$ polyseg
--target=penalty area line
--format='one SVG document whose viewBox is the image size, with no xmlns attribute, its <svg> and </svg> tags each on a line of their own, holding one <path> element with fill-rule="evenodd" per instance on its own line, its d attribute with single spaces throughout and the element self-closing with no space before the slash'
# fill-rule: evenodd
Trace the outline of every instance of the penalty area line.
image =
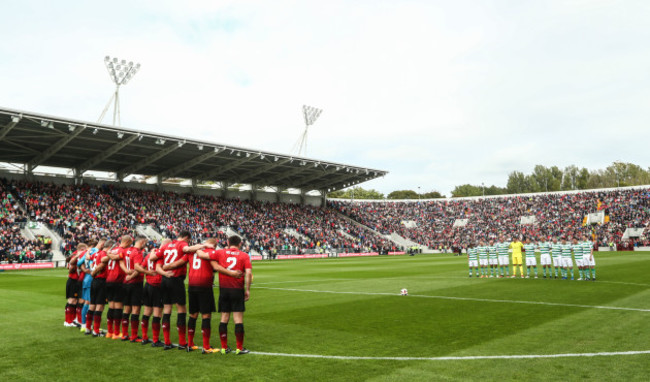
<svg viewBox="0 0 650 382">
<path fill-rule="evenodd" d="M 482 356 L 451 356 L 429 357 L 382 357 L 360 356 L 345 356 L 329 355 L 307 354 L 276 353 L 272 352 L 263 352 L 251 351 L 251 354 L 258 355 L 282 357 L 305 358 L 325 359 L 346 360 L 378 360 L 401 361 L 443 361 L 466 360 L 514 359 L 532 359 L 555 358 L 588 357 L 611 356 L 641 355 L 650 354 L 650 350 L 642 351 L 601 352 L 589 353 L 573 353 L 526 355 L 504 355 Z"/>
<path fill-rule="evenodd" d="M 492 299 L 465 297 L 426 295 L 411 294 L 408 297 L 467 301 L 471 301 L 495 303 L 505 303 L 522 304 L 571 307 L 591 309 L 619 310 L 626 311 L 650 312 L 650 309 L 633 308 L 610 306 L 590 305 L 563 303 L 558 303 L 539 301 L 513 300 L 499 299 Z M 287 288 L 267 287 L 256 287 L 260 289 L 265 289 L 287 291 L 315 293 L 338 294 L 359 295 L 382 296 L 398 296 L 405 298 L 395 293 L 369 292 L 328 291 L 319 290 Z"/>
</svg>

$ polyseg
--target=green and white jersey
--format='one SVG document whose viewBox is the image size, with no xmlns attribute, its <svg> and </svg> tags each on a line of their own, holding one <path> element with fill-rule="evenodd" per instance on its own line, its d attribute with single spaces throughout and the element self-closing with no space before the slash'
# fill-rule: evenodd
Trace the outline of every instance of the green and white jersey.
<svg viewBox="0 0 650 382">
<path fill-rule="evenodd" d="M 478 253 L 479 259 L 483 260 L 483 259 L 487 260 L 487 256 L 488 254 L 487 250 L 487 246 L 479 246 L 477 247 L 476 248 Z"/>
<path fill-rule="evenodd" d="M 538 249 L 542 256 L 543 255 L 550 255 L 551 247 L 551 243 L 547 242 L 542 242 L 538 244 Z"/>
<path fill-rule="evenodd" d="M 590 241 L 585 241 L 580 244 L 583 246 L 583 257 L 586 258 L 590 257 L 590 256 L 592 253 L 593 247 L 593 243 Z"/>
<path fill-rule="evenodd" d="M 508 255 L 509 243 L 503 242 L 501 243 L 497 243 L 496 246 L 498 256 L 506 256 Z"/>
<path fill-rule="evenodd" d="M 562 244 L 558 242 L 559 243 L 551 243 L 551 247 L 552 255 L 553 258 L 560 258 L 562 255 Z"/>
<path fill-rule="evenodd" d="M 488 254 L 490 259 L 497 259 L 497 247 L 494 245 L 489 245 L 487 246 Z"/>
<path fill-rule="evenodd" d="M 583 247 L 581 243 L 578 243 L 571 246 L 573 251 L 574 257 L 576 261 L 581 260 L 582 260 L 583 256 Z"/>
<path fill-rule="evenodd" d="M 524 248 L 526 256 L 526 258 L 534 258 L 535 256 L 535 245 L 531 243 L 529 244 L 524 244 Z"/>
<path fill-rule="evenodd" d="M 467 251 L 469 260 L 472 261 L 478 260 L 476 248 L 469 248 Z"/>
<path fill-rule="evenodd" d="M 572 250 L 572 245 L 570 244 L 561 244 L 561 249 L 562 257 L 571 258 Z"/>
</svg>

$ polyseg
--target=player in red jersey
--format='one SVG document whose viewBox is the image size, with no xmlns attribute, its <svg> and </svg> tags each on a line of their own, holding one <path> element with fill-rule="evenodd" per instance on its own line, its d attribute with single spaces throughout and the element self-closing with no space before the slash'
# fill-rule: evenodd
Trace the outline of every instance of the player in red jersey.
<svg viewBox="0 0 650 382">
<path fill-rule="evenodd" d="M 143 260 L 141 264 L 135 264 L 135 269 L 139 272 L 146 275 L 146 282 L 143 291 L 143 303 L 144 309 L 141 323 L 142 331 L 142 346 L 152 342 L 152 347 L 163 347 L 164 343 L 159 340 L 160 326 L 163 305 L 162 303 L 161 286 L 162 276 L 155 271 L 157 259 L 163 256 L 161 248 L 171 243 L 171 239 L 164 239 L 161 243 L 161 247 L 157 249 L 152 249 Z M 148 336 L 148 330 L 149 318 L 153 312 L 152 329 L 152 335 L 153 343 Z"/>
<path fill-rule="evenodd" d="M 101 239 L 97 246 L 98 250 L 94 255 L 92 272 L 93 280 L 91 287 L 91 308 L 94 307 L 93 322 L 93 337 L 97 337 L 101 335 L 100 328 L 103 310 L 107 299 L 106 284 L 106 280 L 108 273 L 107 265 L 109 260 L 107 255 L 106 250 L 111 251 L 116 241 L 112 240 Z"/>
<path fill-rule="evenodd" d="M 237 355 L 250 353 L 243 347 L 244 337 L 244 332 L 243 317 L 245 309 L 245 303 L 250 297 L 250 289 L 252 274 L 252 267 L 249 255 L 239 250 L 241 246 L 241 238 L 238 236 L 232 236 L 228 238 L 228 249 L 217 250 L 211 257 L 199 256 L 205 259 L 209 259 L 216 260 L 219 265 L 230 270 L 238 270 L 244 272 L 244 279 L 236 278 L 220 273 L 219 277 L 220 291 L 218 306 L 218 310 L 221 314 L 221 319 L 219 329 L 221 344 L 220 353 L 225 354 L 230 351 L 227 345 L 227 327 L 231 314 L 235 323 L 235 332 L 237 348 L 235 352 Z"/>
<path fill-rule="evenodd" d="M 77 270 L 77 259 L 80 254 L 87 249 L 87 244 L 81 243 L 77 246 L 77 250 L 70 255 L 66 260 L 67 266 L 69 271 L 66 286 L 66 297 L 67 301 L 65 309 L 65 316 L 64 327 L 73 327 L 78 326 L 74 323 L 76 314 L 78 299 L 80 291 L 78 289 L 78 280 L 79 276 Z"/>
<path fill-rule="evenodd" d="M 177 327 L 179 338 L 179 350 L 185 350 L 187 345 L 186 336 L 186 295 L 184 282 L 187 271 L 186 264 L 171 271 L 165 271 L 162 269 L 163 265 L 170 264 L 184 256 L 187 253 L 193 253 L 200 249 L 204 249 L 205 245 L 199 244 L 190 247 L 187 241 L 191 239 L 191 235 L 189 231 L 181 231 L 176 239 L 163 248 L 163 257 L 157 261 L 156 268 L 156 272 L 164 276 L 161 283 L 163 303 L 164 304 L 162 325 L 165 343 L 164 350 L 168 350 L 172 348 L 170 337 L 170 321 L 172 308 L 172 304 L 176 304 L 177 308 Z"/>
<path fill-rule="evenodd" d="M 122 322 L 122 341 L 130 340 L 132 342 L 141 342 L 138 338 L 139 316 L 142 303 L 143 293 L 143 275 L 138 272 L 135 268 L 135 264 L 140 264 L 143 258 L 142 251 L 147 239 L 141 236 L 136 237 L 134 246 L 127 249 L 120 261 L 120 265 L 127 275 L 124 282 L 124 296 L 123 300 L 124 306 Z M 130 313 L 131 333 L 128 337 L 129 318 Z"/>
<path fill-rule="evenodd" d="M 120 323 L 122 318 L 123 296 L 123 283 L 126 275 L 120 264 L 120 259 L 122 259 L 127 250 L 132 244 L 133 240 L 130 235 L 124 235 L 121 239 L 120 245 L 107 253 L 109 259 L 108 264 L 108 273 L 106 285 L 107 294 L 107 298 L 109 302 L 109 310 L 107 316 L 107 322 L 108 332 L 106 337 L 110 339 L 121 339 L 120 328 Z"/>
<path fill-rule="evenodd" d="M 194 336 L 196 325 L 196 321 L 200 312 L 202 316 L 202 333 L 203 345 L 202 354 L 208 354 L 214 352 L 210 345 L 211 323 L 211 314 L 216 311 L 213 289 L 214 277 L 214 271 L 228 275 L 240 279 L 243 273 L 240 271 L 231 271 L 217 264 L 211 264 L 211 261 L 203 259 L 199 257 L 203 251 L 200 250 L 195 253 L 190 253 L 186 254 L 180 259 L 172 263 L 163 266 L 163 270 L 170 270 L 175 269 L 189 263 L 188 292 L 190 317 L 188 321 L 188 341 L 187 352 L 198 349 L 194 342 Z M 214 247 L 218 241 L 214 238 L 211 238 L 206 241 L 207 246 Z M 212 248 L 205 248 L 205 254 L 209 257 L 216 251 Z"/>
</svg>

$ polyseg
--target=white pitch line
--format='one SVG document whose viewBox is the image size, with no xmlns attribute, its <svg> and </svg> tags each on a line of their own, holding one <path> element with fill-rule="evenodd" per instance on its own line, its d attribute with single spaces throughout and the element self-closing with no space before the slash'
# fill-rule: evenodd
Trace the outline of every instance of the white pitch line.
<svg viewBox="0 0 650 382">
<path fill-rule="evenodd" d="M 494 299 L 489 299 L 465 297 L 426 295 L 409 295 L 408 297 L 439 299 L 483 302 L 500 303 L 528 304 L 535 305 L 558 306 L 594 309 L 619 310 L 628 311 L 650 312 L 650 309 L 633 308 L 609 306 L 589 305 L 547 302 L 539 301 L 512 300 Z M 336 291 L 313 290 L 307 289 L 279 288 L 269 287 L 257 287 L 261 289 L 279 290 L 288 291 L 303 292 L 320 293 L 339 294 L 362 295 L 393 296 L 398 296 L 405 298 L 395 293 L 369 292 L 358 292 Z"/>
<path fill-rule="evenodd" d="M 271 356 L 303 358 L 329 359 L 344 360 L 381 360 L 404 361 L 438 361 L 461 360 L 475 360 L 498 359 L 530 359 L 553 358 L 586 357 L 609 356 L 640 355 L 650 354 L 650 350 L 642 351 L 601 352 L 593 353 L 573 353 L 551 354 L 529 355 L 505 355 L 483 356 L 452 356 L 430 357 L 380 357 L 358 356 L 343 356 L 329 355 L 307 354 L 276 353 L 270 352 L 251 352 L 251 354 Z"/>
<path fill-rule="evenodd" d="M 315 282 L 336 281 L 346 281 L 357 280 L 359 279 L 344 278 L 340 278 L 338 279 L 322 279 L 304 280 L 284 281 L 268 282 L 256 283 L 253 285 L 261 285 L 274 284 L 295 283 L 310 283 Z"/>
</svg>

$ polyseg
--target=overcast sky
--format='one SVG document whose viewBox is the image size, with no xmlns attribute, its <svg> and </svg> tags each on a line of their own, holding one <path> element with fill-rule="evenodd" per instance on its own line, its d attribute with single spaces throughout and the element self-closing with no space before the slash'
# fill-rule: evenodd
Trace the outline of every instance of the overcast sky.
<svg viewBox="0 0 650 382">
<path fill-rule="evenodd" d="M 531 172 L 535 164 L 566 166 L 572 164 L 592 169 L 603 168 L 617 159 L 649 167 L 647 150 L 650 133 L 650 1 L 565 0 L 561 1 L 277 1 L 21 1 L 1 3 L 0 44 L 0 106 L 78 119 L 96 121 L 114 89 L 102 62 L 105 54 L 139 62 L 143 68 L 121 92 L 123 126 L 290 154 L 304 127 L 300 106 L 306 104 L 325 109 L 309 133 L 307 156 L 390 171 L 387 176 L 361 185 L 388 193 L 394 189 L 437 190 L 448 195 L 455 185 L 467 183 L 504 186 L 511 171 Z"/>
</svg>

